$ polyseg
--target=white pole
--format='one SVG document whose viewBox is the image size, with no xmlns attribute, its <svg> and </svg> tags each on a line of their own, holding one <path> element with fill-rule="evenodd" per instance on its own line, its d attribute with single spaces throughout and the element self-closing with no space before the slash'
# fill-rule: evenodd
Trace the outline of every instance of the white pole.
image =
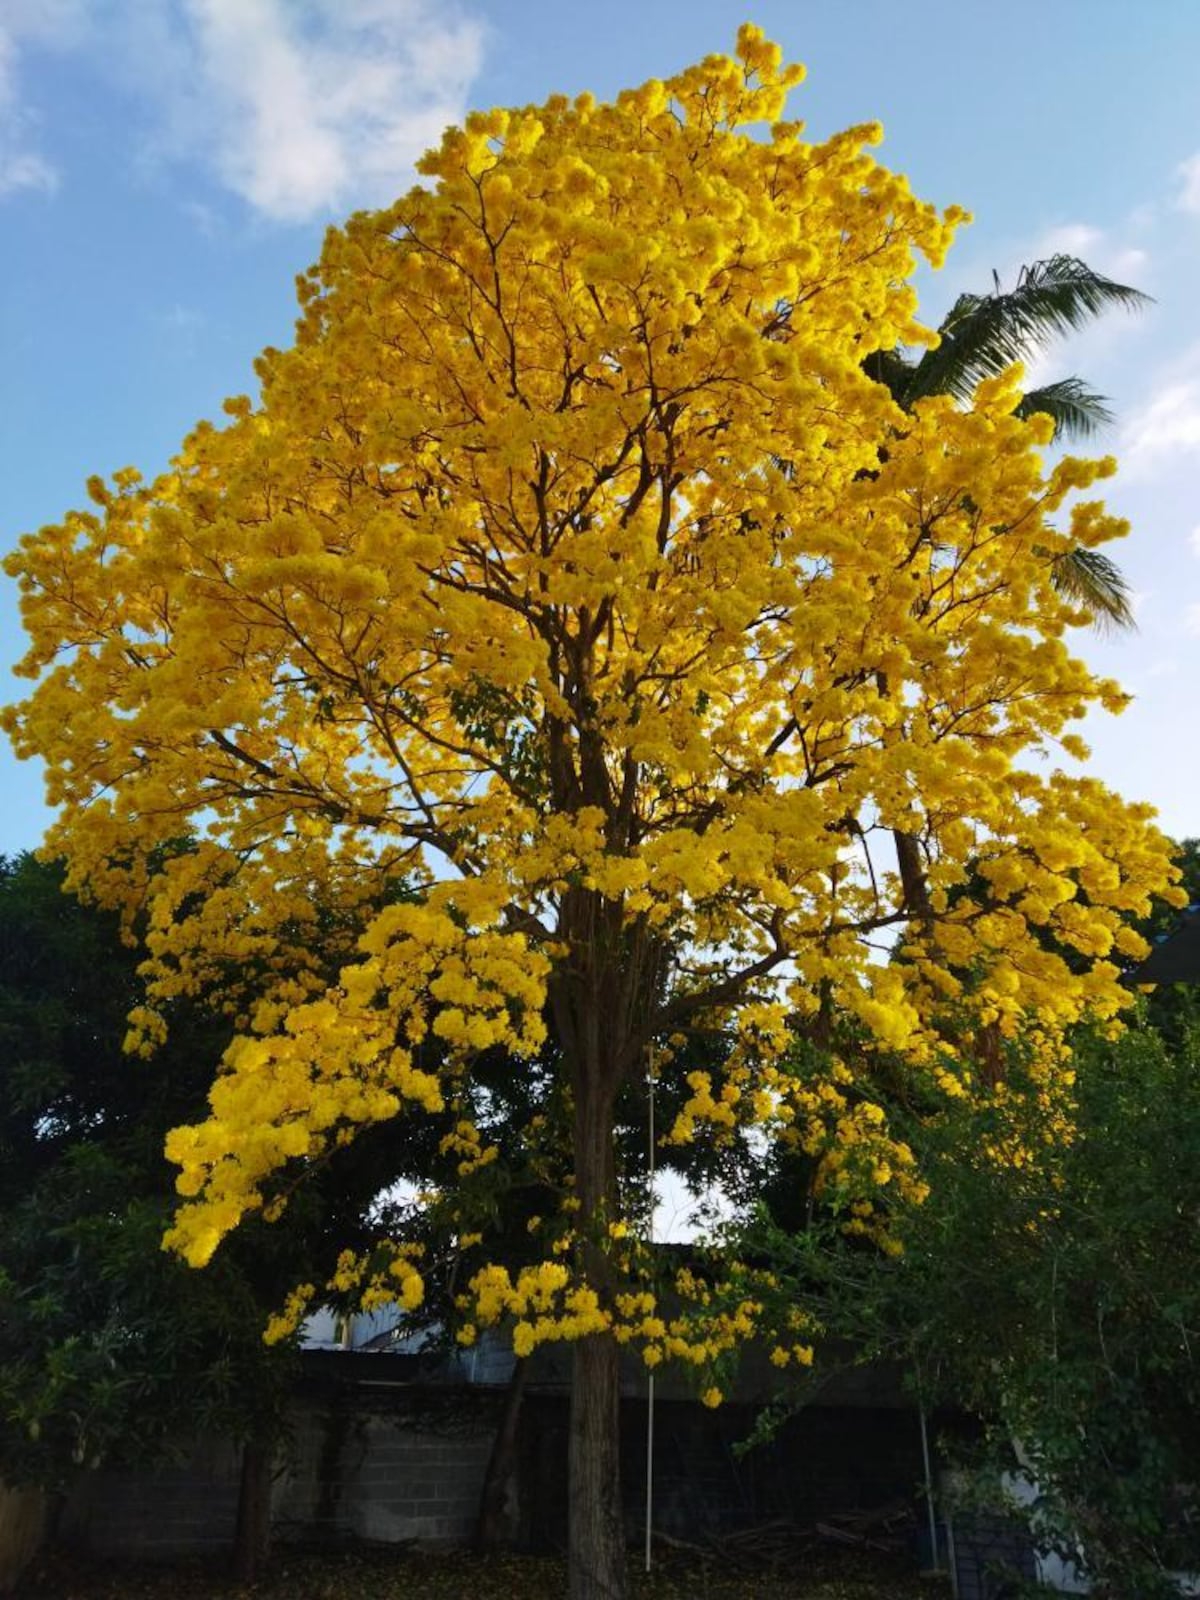
<svg viewBox="0 0 1200 1600">
<path fill-rule="evenodd" d="M 654 1421 L 654 1375 L 652 1371 L 648 1375 L 647 1408 L 646 1476 L 645 1538 L 645 1570 L 648 1575 L 652 1569 L 652 1519 L 653 1497 Z"/>
<path fill-rule="evenodd" d="M 933 1571 L 941 1571 L 941 1566 L 937 1528 L 932 1470 L 925 1411 L 923 1400 L 918 1390 L 919 1417 L 925 1476 L 925 1490 L 930 1538 L 932 1567 Z"/>
<path fill-rule="evenodd" d="M 652 1538 L 655 1382 L 653 1369 L 648 1373 L 647 1400 L 646 1477 L 645 1514 L 645 1571 L 650 1574 L 652 1567 Z M 648 1187 L 649 1192 L 648 1243 L 652 1252 L 654 1237 L 654 1217 L 656 1200 L 655 1183 L 655 1086 L 656 1078 L 654 1048 L 652 1044 L 649 1048 L 648 1093 Z"/>
</svg>

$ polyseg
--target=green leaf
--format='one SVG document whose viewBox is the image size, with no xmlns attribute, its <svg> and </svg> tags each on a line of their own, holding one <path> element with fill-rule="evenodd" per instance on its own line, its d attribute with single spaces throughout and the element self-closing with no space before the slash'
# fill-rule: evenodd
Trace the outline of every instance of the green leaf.
<svg viewBox="0 0 1200 1600">
<path fill-rule="evenodd" d="M 1099 551 L 1076 545 L 1057 557 L 1052 565 L 1051 582 L 1060 594 L 1090 611 L 1097 626 L 1129 630 L 1136 627 L 1128 581 L 1116 563 Z"/>
<path fill-rule="evenodd" d="M 1150 303 L 1150 297 L 1132 287 L 1114 282 L 1075 257 L 1059 254 L 1023 267 L 1012 291 L 1002 291 L 997 276 L 992 294 L 960 296 L 939 328 L 940 346 L 926 353 L 916 365 L 900 399 L 907 407 L 922 397 L 947 393 L 962 401 L 969 400 L 979 382 L 1043 348 L 1051 339 L 1077 329 L 1109 309 L 1140 310 Z"/>
<path fill-rule="evenodd" d="M 1055 423 L 1054 438 L 1090 438 L 1113 422 L 1114 418 L 1104 397 L 1092 390 L 1079 378 L 1068 377 L 1027 392 L 1016 409 L 1016 415 L 1024 419 L 1039 413 L 1049 415 Z"/>
</svg>

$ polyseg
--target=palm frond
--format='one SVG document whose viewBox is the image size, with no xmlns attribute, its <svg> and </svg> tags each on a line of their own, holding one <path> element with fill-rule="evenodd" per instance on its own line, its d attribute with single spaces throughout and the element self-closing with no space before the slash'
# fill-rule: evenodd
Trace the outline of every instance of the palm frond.
<svg viewBox="0 0 1200 1600">
<path fill-rule="evenodd" d="M 966 294 L 960 296 L 939 328 L 941 342 L 937 349 L 928 351 L 916 365 L 901 401 L 907 405 L 930 394 L 947 393 L 962 401 L 969 400 L 978 382 L 1029 356 L 1054 337 L 1074 330 L 1111 308 L 1142 309 L 1151 298 L 1129 286 L 1118 284 L 1071 255 L 1056 255 L 1023 267 L 1013 290 L 1002 291 L 997 278 L 995 290 L 988 295 Z"/>
<path fill-rule="evenodd" d="M 1092 613 L 1093 622 L 1100 626 L 1132 631 L 1136 626 L 1128 580 L 1115 562 L 1099 551 L 1081 546 L 1075 546 L 1055 557 L 1052 565 L 1051 582 L 1058 593 Z"/>
<path fill-rule="evenodd" d="M 916 369 L 917 363 L 900 349 L 881 349 L 873 352 L 862 361 L 862 371 L 874 381 L 883 383 L 889 390 L 895 400 L 902 405 Z"/>
<path fill-rule="evenodd" d="M 1088 439 L 1115 420 L 1108 408 L 1105 397 L 1092 390 L 1080 379 L 1071 377 L 1048 384 L 1026 393 L 1016 408 L 1016 415 L 1024 419 L 1039 413 L 1051 416 L 1055 426 L 1054 438 Z"/>
</svg>

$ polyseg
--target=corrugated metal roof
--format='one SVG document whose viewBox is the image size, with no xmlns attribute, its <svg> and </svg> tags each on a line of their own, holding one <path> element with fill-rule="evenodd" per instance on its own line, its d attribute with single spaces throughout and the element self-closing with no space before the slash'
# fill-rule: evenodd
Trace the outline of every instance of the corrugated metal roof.
<svg viewBox="0 0 1200 1600">
<path fill-rule="evenodd" d="M 1131 981 L 1138 983 L 1200 983 L 1200 907 L 1191 907 L 1176 929 L 1153 948 L 1149 956 L 1131 975 Z"/>
</svg>

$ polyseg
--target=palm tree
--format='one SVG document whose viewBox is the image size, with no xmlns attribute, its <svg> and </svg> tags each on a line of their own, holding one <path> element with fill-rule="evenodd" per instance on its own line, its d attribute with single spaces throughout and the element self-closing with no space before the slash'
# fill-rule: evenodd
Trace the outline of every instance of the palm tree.
<svg viewBox="0 0 1200 1600">
<path fill-rule="evenodd" d="M 1058 254 L 1022 267 L 1013 288 L 1005 291 L 996 273 L 990 293 L 960 295 L 939 327 L 940 345 L 914 359 L 901 350 L 876 352 L 863 365 L 870 376 L 886 384 L 897 403 L 908 410 L 919 398 L 946 393 L 967 404 L 980 380 L 999 373 L 1016 360 L 1025 360 L 1056 337 L 1078 329 L 1110 308 L 1138 311 L 1150 303 L 1150 296 L 1105 277 L 1074 256 Z M 1115 561 L 1095 550 L 1078 546 L 1054 558 L 1052 581 L 1060 592 L 1089 610 L 1098 625 L 1130 629 L 1134 624 L 1129 584 Z M 1053 418 L 1056 438 L 1089 438 L 1114 420 L 1104 398 L 1074 376 L 1026 392 L 1016 411 L 1022 418 L 1041 412 Z"/>
<path fill-rule="evenodd" d="M 1054 338 L 1076 330 L 1113 307 L 1136 311 L 1150 304 L 1150 296 L 1107 278 L 1074 256 L 1058 254 L 1021 267 L 1013 288 L 1005 291 L 995 271 L 990 293 L 960 295 L 939 327 L 939 346 L 914 357 L 901 348 L 876 352 L 863 363 L 866 374 L 887 386 L 896 402 L 907 411 L 922 398 L 945 393 L 968 405 L 979 382 L 1036 353 Z M 1128 581 L 1117 564 L 1098 551 L 1077 545 L 1052 557 L 1051 581 L 1058 592 L 1090 613 L 1094 626 L 1132 629 L 1134 618 Z M 1026 392 L 1016 409 L 1017 416 L 1048 415 L 1054 420 L 1054 439 L 1089 438 L 1114 420 L 1104 398 L 1074 376 Z M 905 908 L 918 923 L 930 917 L 925 863 L 918 835 L 894 828 L 893 835 Z M 987 1071 L 990 1043 L 984 1031 L 976 1043 Z"/>
</svg>

